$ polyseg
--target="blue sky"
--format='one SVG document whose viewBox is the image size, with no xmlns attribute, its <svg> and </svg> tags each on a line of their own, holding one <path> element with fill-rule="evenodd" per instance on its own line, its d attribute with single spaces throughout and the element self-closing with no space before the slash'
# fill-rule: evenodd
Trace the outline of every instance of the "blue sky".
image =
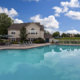
<svg viewBox="0 0 80 80">
<path fill-rule="evenodd" d="M 9 15 L 13 20 L 14 18 L 14 22 L 16 23 L 29 22 L 39 22 L 46 27 L 45 28 L 45 29 L 51 32 L 58 31 L 63 32 L 76 33 L 80 33 L 80 0 L 0 0 L 0 13 L 5 13 Z"/>
</svg>

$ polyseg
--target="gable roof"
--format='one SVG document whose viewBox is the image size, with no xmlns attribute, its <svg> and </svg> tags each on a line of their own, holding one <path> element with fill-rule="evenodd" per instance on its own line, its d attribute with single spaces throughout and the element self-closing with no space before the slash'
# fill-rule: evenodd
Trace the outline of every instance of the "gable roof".
<svg viewBox="0 0 80 80">
<path fill-rule="evenodd" d="M 19 30 L 23 27 L 27 27 L 31 24 L 33 23 L 21 23 L 22 24 L 13 24 L 7 29 L 10 30 Z M 34 23 L 35 24 L 39 26 L 40 28 L 40 30 L 44 30 L 44 26 L 39 23 Z"/>
</svg>

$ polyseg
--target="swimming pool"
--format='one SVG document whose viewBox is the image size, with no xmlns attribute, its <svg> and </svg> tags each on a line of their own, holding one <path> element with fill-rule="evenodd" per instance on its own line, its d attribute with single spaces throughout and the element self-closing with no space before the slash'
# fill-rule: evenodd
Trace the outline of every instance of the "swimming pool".
<svg viewBox="0 0 80 80">
<path fill-rule="evenodd" d="M 0 50 L 0 80 L 80 80 L 80 46 L 60 46 L 53 45 L 49 46 L 41 47 L 25 50 Z"/>
</svg>

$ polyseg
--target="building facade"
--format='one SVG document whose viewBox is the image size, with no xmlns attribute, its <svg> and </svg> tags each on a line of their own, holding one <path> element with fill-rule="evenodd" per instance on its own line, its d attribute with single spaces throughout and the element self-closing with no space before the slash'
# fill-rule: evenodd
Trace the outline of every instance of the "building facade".
<svg viewBox="0 0 80 80">
<path fill-rule="evenodd" d="M 12 36 L 8 38 L 12 41 L 20 41 L 20 31 L 22 27 L 25 27 L 26 29 L 27 39 L 32 40 L 38 38 L 46 39 L 44 37 L 44 26 L 39 23 L 23 23 L 19 24 L 12 24 L 8 29 L 8 35 L 10 35 Z"/>
</svg>

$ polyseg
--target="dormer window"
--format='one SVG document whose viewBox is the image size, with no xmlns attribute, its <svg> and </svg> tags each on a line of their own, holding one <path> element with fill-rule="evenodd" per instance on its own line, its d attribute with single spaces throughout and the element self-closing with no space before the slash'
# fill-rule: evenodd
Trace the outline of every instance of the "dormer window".
<svg viewBox="0 0 80 80">
<path fill-rule="evenodd" d="M 11 32 L 11 34 L 15 34 L 15 32 Z"/>
<path fill-rule="evenodd" d="M 30 33 L 31 34 L 36 34 L 36 30 L 33 28 L 31 28 Z"/>
<path fill-rule="evenodd" d="M 33 27 L 31 30 L 35 30 Z"/>
</svg>

